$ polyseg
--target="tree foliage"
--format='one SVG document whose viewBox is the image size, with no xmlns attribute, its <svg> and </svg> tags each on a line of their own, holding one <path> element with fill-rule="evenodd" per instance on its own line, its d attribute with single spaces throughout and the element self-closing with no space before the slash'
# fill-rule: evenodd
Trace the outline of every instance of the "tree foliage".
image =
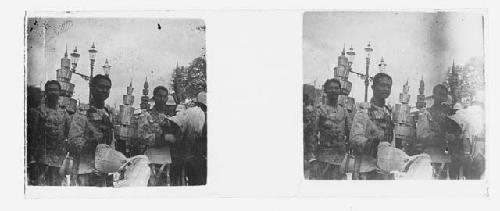
<svg viewBox="0 0 500 211">
<path fill-rule="evenodd" d="M 206 85 L 206 61 L 204 55 L 196 58 L 187 66 L 179 66 L 174 69 L 172 79 L 171 87 L 175 93 L 175 97 L 177 102 L 182 102 L 186 100 L 194 100 L 199 92 L 207 90 Z"/>
<path fill-rule="evenodd" d="M 463 66 L 454 66 L 451 70 L 448 75 L 447 84 L 449 85 L 451 93 L 454 103 L 462 100 L 463 99 L 473 99 L 476 95 L 478 91 L 484 90 L 485 85 L 484 70 L 484 65 L 482 61 L 476 58 L 472 58 Z"/>
</svg>

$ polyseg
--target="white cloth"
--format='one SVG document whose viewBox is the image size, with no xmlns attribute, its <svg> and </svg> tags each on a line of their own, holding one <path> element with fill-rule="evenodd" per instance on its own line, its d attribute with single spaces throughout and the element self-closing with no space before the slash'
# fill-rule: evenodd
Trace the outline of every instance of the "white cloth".
<svg viewBox="0 0 500 211">
<path fill-rule="evenodd" d="M 179 126 L 182 132 L 193 132 L 201 135 L 205 121 L 205 114 L 202 109 L 196 106 L 197 107 L 191 107 L 178 113 L 174 116 L 172 117 L 168 117 L 168 120 L 169 119 Z"/>
</svg>

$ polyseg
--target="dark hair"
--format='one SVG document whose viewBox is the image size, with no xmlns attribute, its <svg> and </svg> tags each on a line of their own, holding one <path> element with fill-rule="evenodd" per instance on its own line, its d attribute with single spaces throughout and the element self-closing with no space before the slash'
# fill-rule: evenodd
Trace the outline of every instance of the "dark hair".
<svg viewBox="0 0 500 211">
<path fill-rule="evenodd" d="M 47 90 L 47 87 L 51 84 L 56 84 L 59 88 L 59 90 L 61 90 L 61 86 L 59 82 L 56 80 L 50 80 L 46 82 L 45 85 L 45 90 Z"/>
<path fill-rule="evenodd" d="M 375 85 L 379 83 L 381 79 L 385 77 L 386 78 L 390 80 L 392 83 L 392 79 L 388 74 L 384 73 L 377 73 L 373 78 L 373 85 Z"/>
<path fill-rule="evenodd" d="M 153 95 L 154 97 L 159 90 L 163 90 L 167 92 L 167 96 L 168 94 L 168 89 L 166 87 L 162 86 L 157 86 L 153 91 Z"/>
<path fill-rule="evenodd" d="M 323 86 L 323 90 L 325 90 L 325 89 L 328 84 L 333 82 L 338 84 L 339 86 L 339 88 L 341 88 L 341 84 L 340 81 L 334 78 L 330 78 L 332 79 L 327 79 L 324 84 Z"/>
<path fill-rule="evenodd" d="M 99 74 L 95 76 L 91 79 L 90 83 L 92 87 L 93 86 L 97 83 L 98 80 L 106 80 L 110 83 L 110 87 L 112 84 L 111 80 L 108 76 L 100 74 Z"/>
<path fill-rule="evenodd" d="M 434 86 L 433 90 L 433 94 L 435 94 L 438 89 L 444 89 L 448 95 L 448 88 L 443 84 L 436 84 L 438 85 Z"/>
</svg>

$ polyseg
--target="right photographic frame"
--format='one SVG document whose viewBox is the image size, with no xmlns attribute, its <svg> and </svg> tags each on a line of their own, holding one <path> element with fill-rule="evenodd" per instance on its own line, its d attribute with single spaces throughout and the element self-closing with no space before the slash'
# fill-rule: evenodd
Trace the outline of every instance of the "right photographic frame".
<svg viewBox="0 0 500 211">
<path fill-rule="evenodd" d="M 480 180 L 485 178 L 486 157 L 485 122 L 484 13 L 480 11 L 424 11 L 420 12 L 400 11 L 355 11 L 305 12 L 303 16 L 303 116 L 304 176 L 306 180 Z"/>
</svg>

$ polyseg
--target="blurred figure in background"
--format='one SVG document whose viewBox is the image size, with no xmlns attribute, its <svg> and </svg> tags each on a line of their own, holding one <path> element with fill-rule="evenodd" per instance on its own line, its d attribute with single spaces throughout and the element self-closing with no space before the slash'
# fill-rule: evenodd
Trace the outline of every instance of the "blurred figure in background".
<svg viewBox="0 0 500 211">
<path fill-rule="evenodd" d="M 462 162 L 461 160 L 463 156 L 463 145 L 460 140 L 461 127 L 449 117 L 455 113 L 450 107 L 444 104 L 448 98 L 448 89 L 443 84 L 438 84 L 433 89 L 433 98 L 434 102 L 432 106 L 424 111 L 419 117 L 417 124 L 417 148 L 431 156 L 431 163 L 434 169 L 434 177 L 440 179 L 447 179 L 448 175 L 452 179 L 458 179 L 459 169 Z"/>
<path fill-rule="evenodd" d="M 38 185 L 37 179 L 40 175 L 39 171 L 42 170 L 37 162 L 36 157 L 36 149 L 37 145 L 36 141 L 36 131 L 39 131 L 37 123 L 39 117 L 40 117 L 38 108 L 42 100 L 42 93 L 40 88 L 32 86 L 27 86 L 27 113 L 26 117 L 27 129 L 27 147 L 26 151 L 27 155 L 26 159 L 27 167 L 28 185 Z"/>
<path fill-rule="evenodd" d="M 303 140 L 304 154 L 304 175 L 306 179 L 311 179 L 311 162 L 314 157 L 313 145 L 317 138 L 315 132 L 315 121 L 316 117 L 314 112 L 314 108 L 312 104 L 311 100 L 309 100 L 309 95 L 305 94 L 303 96 L 303 136 L 304 142 Z"/>
<path fill-rule="evenodd" d="M 197 96 L 195 106 L 179 112 L 174 116 L 168 119 L 171 123 L 170 128 L 174 133 L 177 141 L 175 142 L 172 153 L 173 165 L 171 174 L 171 178 L 177 181 L 180 177 L 180 182 L 182 182 L 183 178 L 187 178 L 187 185 L 206 185 L 207 169 L 207 99 L 206 92 L 200 92 Z"/>
<path fill-rule="evenodd" d="M 464 177 L 468 179 L 483 179 L 485 168 L 485 137 L 484 104 L 480 101 L 473 101 L 470 106 L 456 111 L 455 115 L 449 117 L 460 125 L 463 131 L 464 155 L 463 169 Z"/>
</svg>

